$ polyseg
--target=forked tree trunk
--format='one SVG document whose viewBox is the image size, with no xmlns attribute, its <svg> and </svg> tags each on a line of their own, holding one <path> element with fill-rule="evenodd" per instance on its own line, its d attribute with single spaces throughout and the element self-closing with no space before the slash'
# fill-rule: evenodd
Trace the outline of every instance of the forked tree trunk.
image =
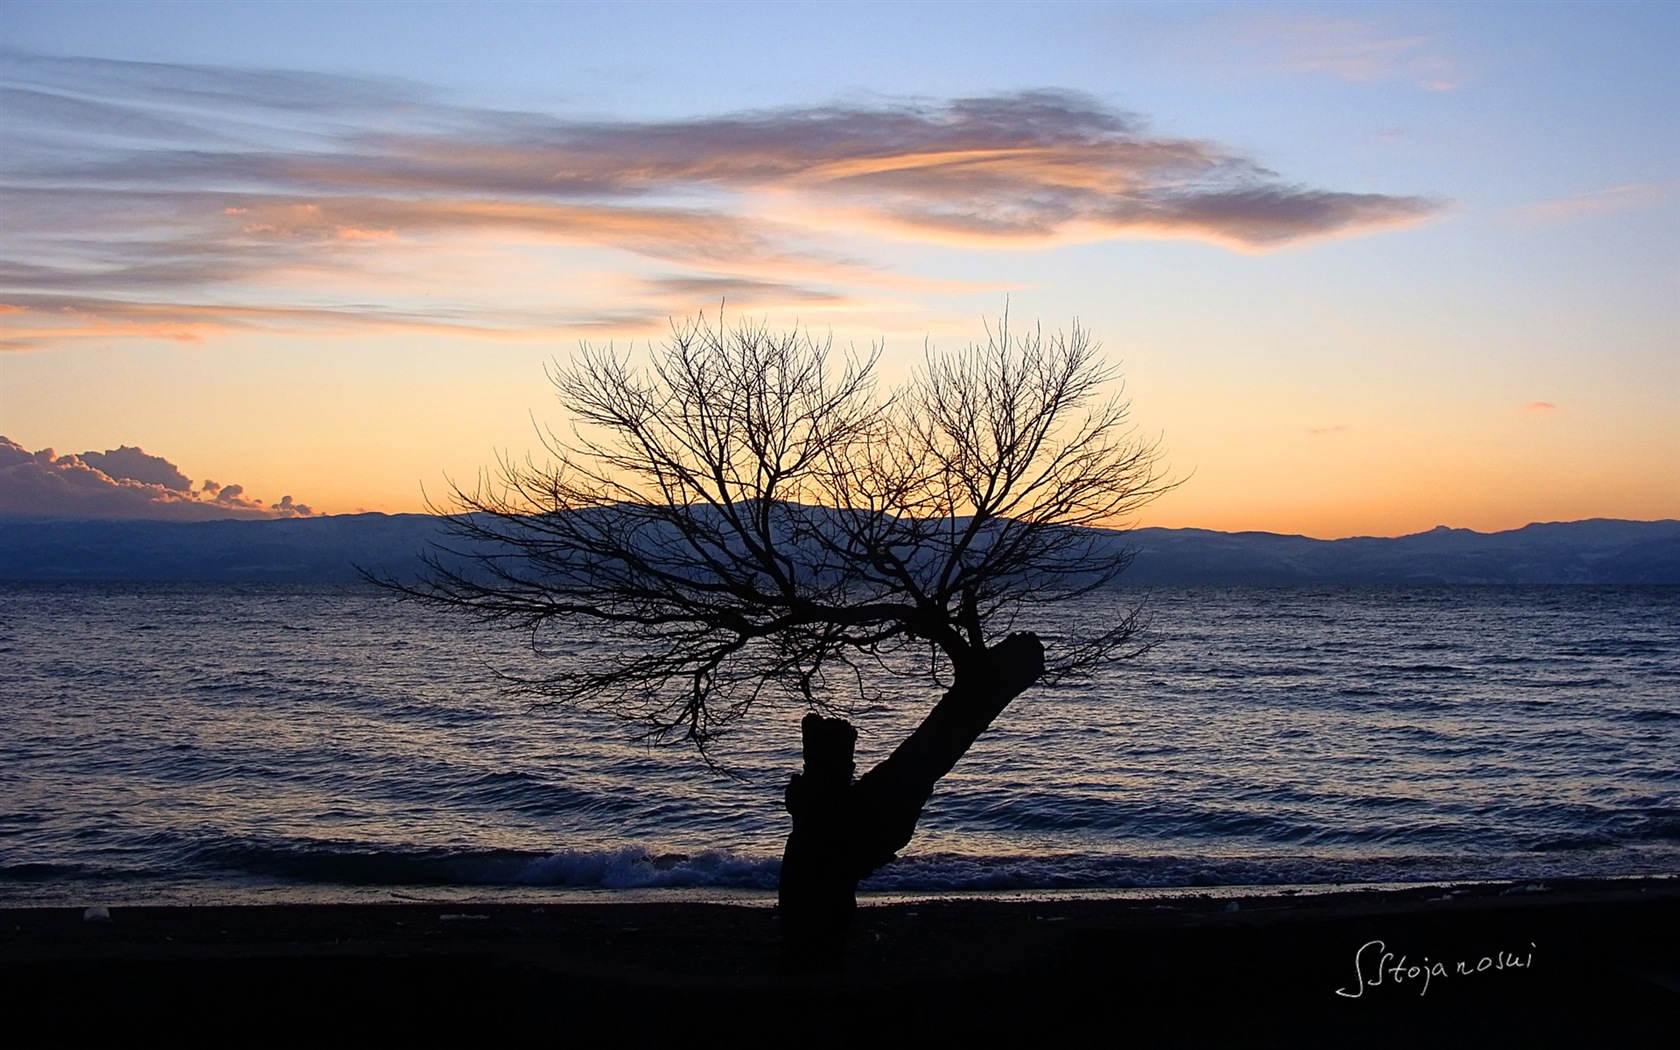
<svg viewBox="0 0 1680 1050">
<path fill-rule="evenodd" d="M 859 881 L 892 859 L 911 840 L 918 819 L 935 786 L 1003 709 L 1043 674 L 1043 648 L 1035 634 L 1019 632 L 987 650 L 963 673 L 913 733 L 886 759 L 859 779 L 853 780 L 856 731 L 846 720 L 809 714 L 802 721 L 804 772 L 791 777 L 784 800 L 793 822 L 784 853 L 779 890 L 783 970 L 796 973 L 840 969 Z"/>
</svg>

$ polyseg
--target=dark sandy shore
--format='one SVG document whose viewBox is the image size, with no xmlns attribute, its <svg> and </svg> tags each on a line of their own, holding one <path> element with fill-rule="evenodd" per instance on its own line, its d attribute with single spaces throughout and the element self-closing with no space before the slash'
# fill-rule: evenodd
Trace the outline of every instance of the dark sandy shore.
<svg viewBox="0 0 1680 1050">
<path fill-rule="evenodd" d="M 830 1044 L 943 1036 L 1035 1045 L 1050 1037 L 1108 1046 L 1675 1046 L 1680 1027 L 1680 878 L 1348 893 L 1215 899 L 1018 901 L 948 900 L 863 908 L 856 923 L 845 975 L 786 979 L 776 973 L 777 918 L 771 909 L 707 904 L 298 905 L 112 909 L 110 922 L 85 922 L 80 909 L 0 909 L 0 998 L 15 1033 L 28 1017 L 45 1018 L 60 1034 L 91 1027 L 167 1033 L 181 1041 L 340 1042 L 378 1034 L 533 1035 L 574 1043 L 584 1032 L 609 1033 L 630 1044 L 713 1033 L 704 1043 L 767 1040 Z"/>
</svg>

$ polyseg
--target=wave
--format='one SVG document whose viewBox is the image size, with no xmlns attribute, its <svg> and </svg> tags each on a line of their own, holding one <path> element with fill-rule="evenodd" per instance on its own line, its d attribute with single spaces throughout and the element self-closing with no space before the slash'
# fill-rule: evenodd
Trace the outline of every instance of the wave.
<svg viewBox="0 0 1680 1050">
<path fill-rule="evenodd" d="M 1505 856 L 1397 853 L 1390 855 L 1334 851 L 1310 855 L 1262 855 L 1089 853 L 985 854 L 930 852 L 900 857 L 860 884 L 860 892 L 879 894 L 1168 890 L 1239 886 L 1282 886 L 1504 880 L 1631 873 L 1625 857 L 1592 864 L 1590 857 L 1605 844 L 1595 836 L 1563 837 Z M 203 878 L 209 868 L 219 872 L 224 885 L 280 884 L 399 891 L 405 888 L 488 890 L 708 890 L 724 892 L 774 892 L 780 872 L 780 858 L 717 850 L 692 853 L 662 852 L 631 846 L 557 851 L 404 849 L 318 841 L 229 843 L 199 848 L 179 878 Z M 0 884 L 103 883 L 167 883 L 164 871 L 42 863 L 0 866 Z M 1674 849 L 1652 849 L 1634 873 L 1658 874 L 1674 869 Z M 1673 840 L 1671 825 L 1649 837 Z"/>
<path fill-rule="evenodd" d="M 460 850 L 429 848 L 377 848 L 318 840 L 286 843 L 256 844 L 232 843 L 203 847 L 191 859 L 196 866 L 215 867 L 231 875 L 258 876 L 313 883 L 364 886 L 556 887 L 618 889 L 695 887 L 774 889 L 780 860 L 737 856 L 721 850 L 688 854 L 667 852 L 655 853 L 632 847 L 601 850 L 565 850 L 554 853 L 514 850 Z"/>
</svg>

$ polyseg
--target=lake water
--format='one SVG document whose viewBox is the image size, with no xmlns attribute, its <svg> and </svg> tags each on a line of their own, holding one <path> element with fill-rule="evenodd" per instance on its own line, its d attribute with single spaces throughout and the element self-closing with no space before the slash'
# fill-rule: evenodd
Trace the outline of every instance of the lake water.
<svg viewBox="0 0 1680 1050">
<path fill-rule="evenodd" d="M 688 749 L 637 744 L 635 728 L 598 711 L 530 707 L 497 677 L 532 668 L 518 637 L 484 632 L 365 587 L 141 584 L 0 584 L 0 905 L 615 894 L 748 895 L 773 891 L 787 819 L 779 799 L 797 760 L 799 706 L 769 703 L 716 753 L 733 777 L 711 770 Z M 940 786 L 909 849 L 865 885 L 876 892 L 1079 891 L 1680 873 L 1680 588 L 1485 588 L 1120 591 L 1087 600 L 1036 626 L 1050 642 L 1103 625 L 1146 596 L 1153 650 L 1090 681 L 1024 693 Z M 886 754 L 937 697 L 931 685 L 905 682 L 892 704 L 852 704 L 862 769 Z"/>
</svg>

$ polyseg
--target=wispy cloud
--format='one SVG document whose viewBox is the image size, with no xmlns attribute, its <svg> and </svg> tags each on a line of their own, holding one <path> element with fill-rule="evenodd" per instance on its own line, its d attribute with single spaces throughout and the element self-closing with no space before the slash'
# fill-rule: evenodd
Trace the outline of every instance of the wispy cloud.
<svg viewBox="0 0 1680 1050">
<path fill-rule="evenodd" d="M 1259 55 L 1272 70 L 1292 73 L 1319 74 L 1354 83 L 1403 80 L 1430 91 L 1452 91 L 1466 80 L 1460 65 L 1442 51 L 1439 41 L 1431 34 L 1411 26 L 1400 27 L 1385 19 L 1290 15 L 1273 13 L 1238 14 L 1232 33 L 1235 42 Z"/>
<path fill-rule="evenodd" d="M 1660 185 L 1642 182 L 1629 182 L 1606 188 L 1579 191 L 1566 197 L 1527 204 L 1517 209 L 1513 216 L 1518 222 L 1534 224 L 1566 221 L 1592 215 L 1624 211 L 1660 204 L 1670 196 L 1669 189 Z"/>
<path fill-rule="evenodd" d="M 1532 414 L 1549 414 L 1558 411 L 1558 406 L 1553 403 L 1545 401 L 1533 401 L 1522 406 L 1522 411 Z"/>
<path fill-rule="evenodd" d="M 1004 248 L 1097 237 L 1189 237 L 1249 252 L 1426 221 L 1440 206 L 1426 198 L 1352 193 L 1300 185 L 1214 143 L 1157 136 L 1138 118 L 1085 96 L 1046 90 L 980 98 L 772 110 L 663 122 L 592 120 L 455 106 L 413 85 L 310 74 L 11 55 L 0 57 L 8 125 L 0 178 L 9 202 L 0 230 L 0 293 L 13 349 L 111 332 L 194 339 L 219 328 L 411 326 L 505 334 L 540 326 L 587 326 L 599 308 L 582 303 L 544 311 L 511 300 L 493 273 L 453 295 L 369 293 L 379 272 L 414 272 L 465 244 L 533 245 L 565 251 L 618 253 L 623 272 L 642 274 L 647 300 L 623 306 L 633 314 L 653 310 L 676 292 L 749 296 L 787 303 L 844 303 L 861 286 L 890 286 L 898 275 L 854 253 L 858 229 L 907 240 L 973 240 Z"/>
</svg>

